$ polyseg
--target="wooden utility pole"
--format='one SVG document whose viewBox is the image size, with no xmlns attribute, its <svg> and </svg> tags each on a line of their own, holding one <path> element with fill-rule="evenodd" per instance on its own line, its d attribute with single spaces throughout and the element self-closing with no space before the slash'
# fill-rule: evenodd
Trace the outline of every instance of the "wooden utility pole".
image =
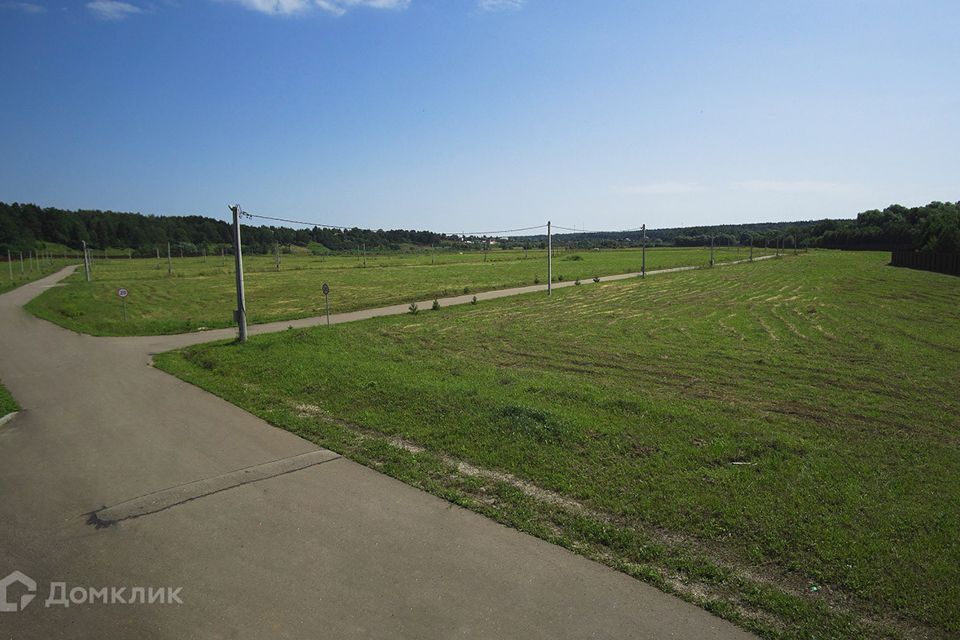
<svg viewBox="0 0 960 640">
<path fill-rule="evenodd" d="M 235 314 L 238 327 L 239 334 L 238 338 L 241 343 L 247 341 L 247 330 L 245 308 L 245 298 L 243 274 L 241 244 L 240 223 L 241 208 L 238 203 L 229 207 L 233 215 L 233 237 L 235 256 L 237 307 Z"/>
<path fill-rule="evenodd" d="M 551 221 L 548 221 L 547 226 L 548 234 L 548 296 L 552 295 L 552 232 Z"/>
<path fill-rule="evenodd" d="M 641 275 L 644 279 L 646 270 L 645 263 L 646 241 L 645 223 L 642 226 L 642 262 Z"/>
<path fill-rule="evenodd" d="M 87 246 L 86 241 L 82 241 L 83 250 L 84 258 L 84 265 L 85 281 L 89 282 L 91 280 L 90 269 L 89 254 Z"/>
</svg>

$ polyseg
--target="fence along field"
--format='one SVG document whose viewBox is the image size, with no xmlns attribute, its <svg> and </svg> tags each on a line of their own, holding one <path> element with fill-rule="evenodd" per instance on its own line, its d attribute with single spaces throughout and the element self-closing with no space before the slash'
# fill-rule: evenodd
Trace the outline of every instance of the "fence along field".
<svg viewBox="0 0 960 640">
<path fill-rule="evenodd" d="M 960 633 L 960 483 L 960 394 L 960 279 L 887 266 L 889 253 L 817 252 L 779 260 L 557 290 L 552 298 L 536 294 L 403 316 L 253 337 L 247 345 L 209 344 L 161 355 L 157 365 L 291 431 L 425 489 L 657 584 L 769 637 L 946 637 Z M 544 490 L 532 495 L 506 473 Z M 496 475 L 465 473 L 456 460 Z M 563 500 L 543 500 L 547 490 Z"/>
<path fill-rule="evenodd" d="M 61 251 L 62 247 L 57 247 L 56 249 L 20 252 L 8 252 L 0 258 L 0 294 L 50 274 L 65 266 L 77 262 L 68 256 L 73 256 L 72 252 Z"/>
<path fill-rule="evenodd" d="M 338 256 L 281 255 L 279 270 L 274 256 L 244 256 L 248 323 L 259 323 L 322 315 L 325 311 L 321 283 L 329 282 L 331 312 L 336 313 L 437 297 L 546 282 L 546 250 L 495 250 L 484 252 L 423 252 L 410 255 L 394 253 Z M 87 284 L 79 271 L 66 280 L 65 286 L 50 289 L 27 305 L 29 312 L 76 331 L 98 335 L 144 335 L 177 333 L 232 326 L 236 304 L 232 257 L 216 255 L 180 258 L 172 257 L 173 274 L 169 276 L 167 258 L 94 260 L 93 280 Z M 557 251 L 553 266 L 554 279 L 590 281 L 591 277 L 641 271 L 641 250 Z M 647 250 L 647 270 L 709 263 L 710 251 L 702 248 L 659 248 Z M 750 248 L 725 247 L 716 249 L 717 262 L 747 258 Z M 128 318 L 125 322 L 116 292 L 122 287 L 130 291 L 125 303 Z M 773 249 L 754 248 L 754 256 L 773 253 Z"/>
</svg>

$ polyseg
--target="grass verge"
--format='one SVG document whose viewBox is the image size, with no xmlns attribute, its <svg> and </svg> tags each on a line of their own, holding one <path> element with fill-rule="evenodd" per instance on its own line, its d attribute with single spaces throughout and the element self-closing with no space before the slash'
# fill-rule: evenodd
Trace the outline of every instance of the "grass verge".
<svg viewBox="0 0 960 640">
<path fill-rule="evenodd" d="M 19 410 L 19 406 L 6 388 L 0 385 L 0 418 L 8 414 Z"/>
</svg>

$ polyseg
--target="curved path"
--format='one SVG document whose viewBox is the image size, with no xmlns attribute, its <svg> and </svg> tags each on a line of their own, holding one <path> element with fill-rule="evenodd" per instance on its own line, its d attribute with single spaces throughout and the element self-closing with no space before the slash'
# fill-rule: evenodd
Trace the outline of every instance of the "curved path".
<svg viewBox="0 0 960 640">
<path fill-rule="evenodd" d="M 145 338 L 96 338 L 72 332 L 28 315 L 21 306 L 69 273 L 68 269 L 0 296 L 0 378 L 24 409 L 0 428 L 0 578 L 17 569 L 38 582 L 36 598 L 21 612 L 0 612 L 0 637 L 5 638 L 574 638 L 746 638 L 750 635 L 704 611 L 616 571 L 452 505 L 280 430 L 216 397 L 150 367 L 150 353 L 231 335 L 232 331 Z M 44 606 L 53 582 L 66 583 L 78 602 L 89 588 L 127 587 L 116 596 L 127 601 L 137 587 L 177 589 L 182 604 L 80 604 Z M 335 317 L 339 321 L 385 314 L 385 309 Z M 8 603 L 28 592 L 20 584 L 7 588 Z M 319 319 L 280 323 L 274 328 L 319 323 Z"/>
</svg>

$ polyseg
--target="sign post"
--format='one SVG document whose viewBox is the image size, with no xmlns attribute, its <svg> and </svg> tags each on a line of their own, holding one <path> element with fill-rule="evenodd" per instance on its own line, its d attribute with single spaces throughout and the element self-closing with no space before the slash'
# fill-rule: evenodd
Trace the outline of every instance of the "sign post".
<svg viewBox="0 0 960 640">
<path fill-rule="evenodd" d="M 121 300 L 123 317 L 124 322 L 127 322 L 127 317 L 125 303 L 125 299 L 128 295 L 128 290 L 124 288 L 119 288 L 117 293 Z"/>
<path fill-rule="evenodd" d="M 327 283 L 325 281 L 322 286 L 322 291 L 325 298 L 325 306 L 326 310 L 327 326 L 330 326 L 330 322 L 329 295 L 330 289 Z"/>
</svg>

